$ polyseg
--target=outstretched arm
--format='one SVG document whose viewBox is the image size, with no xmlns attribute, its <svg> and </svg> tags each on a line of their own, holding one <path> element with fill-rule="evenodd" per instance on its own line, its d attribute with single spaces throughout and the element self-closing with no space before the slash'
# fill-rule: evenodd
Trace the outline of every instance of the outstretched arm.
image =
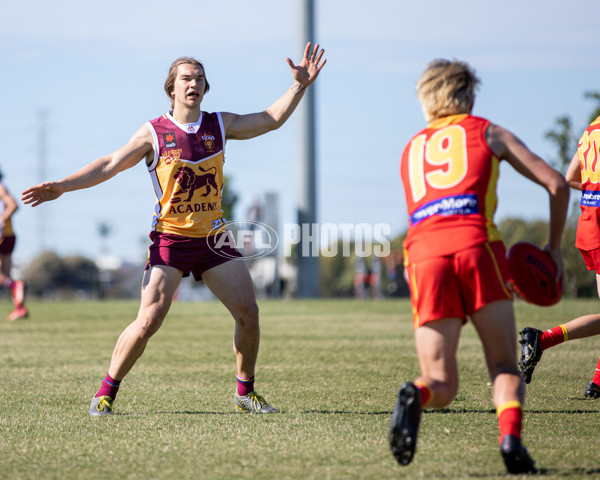
<svg viewBox="0 0 600 480">
<path fill-rule="evenodd" d="M 75 173 L 57 182 L 46 182 L 29 188 L 22 193 L 22 201 L 26 204 L 30 204 L 34 207 L 40 204 L 57 198 L 66 192 L 92 187 L 111 178 L 120 172 L 132 167 L 153 151 L 153 142 L 151 134 L 145 124 L 137 131 L 125 145 L 113 153 L 95 160 Z"/>
<path fill-rule="evenodd" d="M 324 50 L 320 49 L 317 43 L 311 53 L 311 42 L 306 45 L 302 61 L 296 66 L 290 58 L 286 58 L 295 82 L 287 92 L 263 112 L 241 115 L 226 112 L 222 112 L 222 116 L 227 139 L 247 139 L 255 137 L 276 129 L 285 123 L 298 105 L 304 94 L 305 89 L 314 82 L 326 63 L 326 59 L 323 59 Z"/>
<path fill-rule="evenodd" d="M 560 247 L 569 205 L 569 186 L 561 174 L 549 165 L 541 158 L 529 150 L 519 139 L 506 129 L 493 124 L 488 127 L 486 134 L 486 139 L 491 148 L 499 157 L 507 160 L 518 172 L 546 189 L 550 197 L 550 224 L 549 241 L 547 249 L 557 265 L 557 277 L 563 276 L 564 269 Z"/>
</svg>

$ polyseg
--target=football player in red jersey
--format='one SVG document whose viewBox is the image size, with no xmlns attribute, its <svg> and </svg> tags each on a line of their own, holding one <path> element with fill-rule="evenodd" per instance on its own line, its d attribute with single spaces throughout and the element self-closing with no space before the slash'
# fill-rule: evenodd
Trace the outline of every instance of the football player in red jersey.
<svg viewBox="0 0 600 480">
<path fill-rule="evenodd" d="M 578 143 L 578 150 L 574 155 L 567 170 L 566 177 L 570 187 L 582 192 L 580 204 L 581 212 L 578 222 L 575 246 L 579 249 L 588 270 L 596 272 L 597 291 L 600 298 L 600 161 L 600 116 L 588 126 Z M 589 314 L 574 319 L 564 324 L 559 325 L 543 332 L 531 327 L 526 327 L 520 332 L 521 354 L 519 365 L 526 383 L 530 383 L 535 367 L 546 349 L 567 341 L 588 337 L 600 334 L 600 314 Z M 596 366 L 592 380 L 588 382 L 583 395 L 589 398 L 600 398 L 600 358 Z"/>
<path fill-rule="evenodd" d="M 489 372 L 494 388 L 493 401 L 497 412 L 500 431 L 500 448 L 507 470 L 511 473 L 536 472 L 535 464 L 520 441 L 525 387 L 517 365 L 516 327 L 511 293 L 507 288 L 508 268 L 504 246 L 493 220 L 496 203 L 496 186 L 500 160 L 505 160 L 520 173 L 547 190 L 550 200 L 550 225 L 548 250 L 558 266 L 557 279 L 564 273 L 560 245 L 568 207 L 569 191 L 565 178 L 533 153 L 511 132 L 471 113 L 479 80 L 469 65 L 460 61 L 434 60 L 417 81 L 417 92 L 428 126 L 414 136 L 407 145 L 402 155 L 400 172 L 406 196 L 409 226 L 405 242 L 405 265 L 411 293 L 417 355 L 421 372 L 419 378 L 401 385 L 390 425 L 389 440 L 391 451 L 400 464 L 409 464 L 414 455 L 422 408 L 443 408 L 455 398 L 459 383 L 456 355 L 461 329 L 468 318 L 472 322 L 481 340 Z"/>
<path fill-rule="evenodd" d="M 225 140 L 230 139 L 249 139 L 276 129 L 283 125 L 300 102 L 306 89 L 315 81 L 326 62 L 319 46 L 307 43 L 301 62 L 297 65 L 287 58 L 293 79 L 292 87 L 263 112 L 242 115 L 226 112 L 207 113 L 201 110 L 201 103 L 209 88 L 203 64 L 191 57 L 178 58 L 171 66 L 164 88 L 173 110 L 140 127 L 126 144 L 111 154 L 100 158 L 60 181 L 42 183 L 25 190 L 22 197 L 23 203 L 35 206 L 57 198 L 66 192 L 92 187 L 145 160 L 158 199 L 152 224 L 149 258 L 142 280 L 141 304 L 137 318 L 121 334 L 114 349 L 108 372 L 90 406 L 89 415 L 112 415 L 113 404 L 121 382 L 142 354 L 150 337 L 157 332 L 166 316 L 181 278 L 193 274 L 196 279 L 202 279 L 233 316 L 235 323 L 233 344 L 237 366 L 237 386 L 234 396 L 234 407 L 245 412 L 268 413 L 277 411 L 254 391 L 254 377 L 260 337 L 259 316 L 252 280 L 245 262 L 231 260 L 240 254 L 227 242 L 221 242 L 226 233 L 220 205 L 221 199 Z M 215 251 L 220 242 L 224 250 L 221 255 Z M 210 201 L 205 200 L 210 191 Z"/>
</svg>

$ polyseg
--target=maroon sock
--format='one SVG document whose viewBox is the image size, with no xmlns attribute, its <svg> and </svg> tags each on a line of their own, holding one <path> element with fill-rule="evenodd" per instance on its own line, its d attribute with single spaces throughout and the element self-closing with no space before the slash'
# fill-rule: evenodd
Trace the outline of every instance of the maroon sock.
<svg viewBox="0 0 600 480">
<path fill-rule="evenodd" d="M 115 380 L 107 373 L 106 378 L 102 381 L 102 385 L 96 395 L 96 398 L 103 396 L 109 396 L 114 401 L 118 392 L 121 381 Z"/>
<path fill-rule="evenodd" d="M 238 395 L 243 396 L 247 395 L 254 391 L 254 375 L 249 379 L 242 379 L 236 372 L 237 388 Z"/>
</svg>

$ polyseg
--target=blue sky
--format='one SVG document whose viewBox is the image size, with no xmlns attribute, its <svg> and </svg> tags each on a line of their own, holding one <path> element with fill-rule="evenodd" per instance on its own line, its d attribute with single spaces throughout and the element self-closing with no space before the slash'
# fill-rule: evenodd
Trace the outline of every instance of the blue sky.
<svg viewBox="0 0 600 480">
<path fill-rule="evenodd" d="M 577 129 L 584 129 L 593 105 L 583 97 L 584 91 L 600 89 L 599 37 L 595 1 L 483 1 L 316 0 L 316 39 L 325 49 L 328 62 L 316 84 L 318 155 L 318 221 L 325 223 L 388 223 L 394 236 L 407 229 L 404 197 L 398 174 L 399 157 L 406 142 L 425 124 L 414 91 L 415 82 L 429 61 L 440 57 L 464 59 L 474 66 L 483 82 L 473 111 L 515 132 L 533 150 L 548 160 L 555 152 L 543 135 L 560 115 L 570 114 Z M 207 2 L 109 1 L 101 3 L 35 0 L 5 4 L 0 19 L 0 141 L 3 145 L 0 162 L 8 188 L 17 198 L 26 187 L 40 182 L 38 127 L 39 111 L 47 111 L 46 179 L 60 179 L 124 144 L 139 126 L 170 108 L 162 87 L 169 64 L 178 56 L 191 55 L 203 60 L 212 89 L 203 101 L 204 110 L 248 113 L 265 109 L 292 84 L 285 56 L 298 60 L 303 50 L 297 28 L 298 1 L 288 0 Z M 19 238 L 14 258 L 24 264 L 45 247 L 63 254 L 77 253 L 96 258 L 102 248 L 97 227 L 103 221 L 114 227 L 107 248 L 112 253 L 131 260 L 144 259 L 155 198 L 147 172 L 142 163 L 94 189 L 68 193 L 56 201 L 33 209 L 23 205 L 14 220 Z M 281 129 L 250 141 L 228 141 L 226 171 L 240 197 L 235 218 L 241 220 L 255 198 L 267 192 L 279 193 L 281 222 L 295 222 L 296 169 L 299 126 L 294 115 Z M 497 220 L 506 216 L 547 217 L 546 193 L 507 169 L 501 171 Z"/>
</svg>

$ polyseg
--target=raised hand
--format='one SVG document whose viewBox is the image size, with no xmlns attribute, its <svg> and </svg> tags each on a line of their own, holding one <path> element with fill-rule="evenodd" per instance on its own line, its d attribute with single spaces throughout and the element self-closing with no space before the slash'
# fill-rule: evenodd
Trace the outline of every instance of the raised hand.
<svg viewBox="0 0 600 480">
<path fill-rule="evenodd" d="M 34 207 L 42 203 L 56 199 L 65 191 L 60 184 L 55 182 L 47 182 L 29 188 L 22 193 L 21 201 L 25 204 L 30 204 Z"/>
<path fill-rule="evenodd" d="M 293 76 L 296 81 L 304 87 L 307 87 L 314 82 L 323 67 L 326 63 L 326 59 L 322 60 L 324 50 L 319 48 L 319 44 L 316 44 L 311 55 L 311 42 L 308 42 L 305 49 L 302 61 L 296 66 L 290 58 L 285 58 L 290 68 Z"/>
</svg>

